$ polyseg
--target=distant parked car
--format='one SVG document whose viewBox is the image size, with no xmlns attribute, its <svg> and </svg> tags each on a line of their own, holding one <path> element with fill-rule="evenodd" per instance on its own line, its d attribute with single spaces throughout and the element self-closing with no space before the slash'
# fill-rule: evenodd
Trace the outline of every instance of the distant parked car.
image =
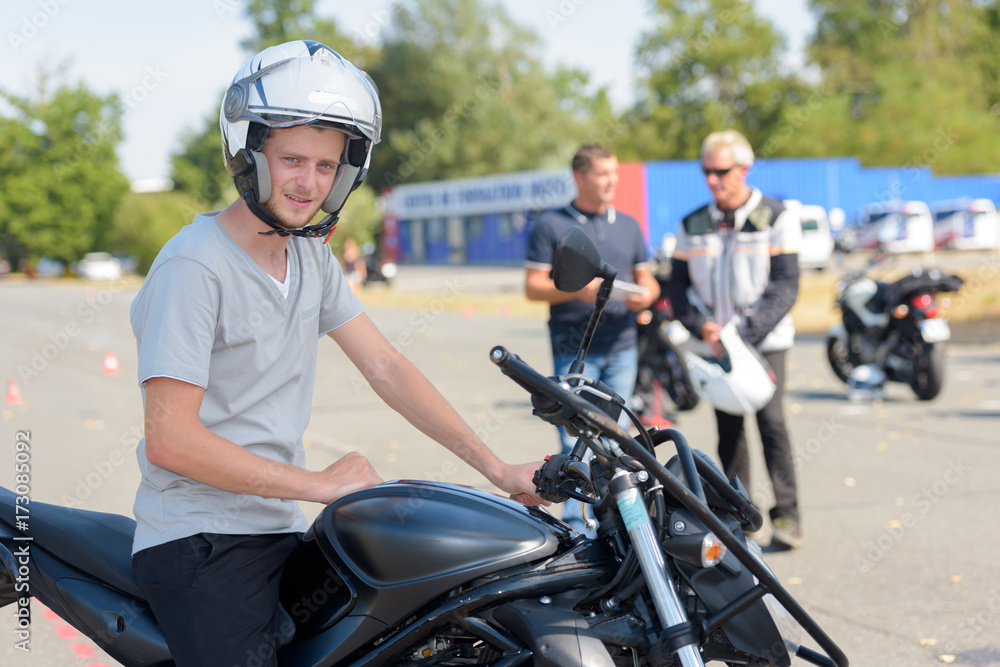
<svg viewBox="0 0 1000 667">
<path fill-rule="evenodd" d="M 894 253 L 907 252 L 928 252 L 934 250 L 933 220 L 927 204 L 921 201 L 892 202 L 872 204 L 862 209 L 856 222 L 852 225 L 854 237 L 853 250 L 865 250 L 872 249 L 881 244 L 886 251 Z"/>
<path fill-rule="evenodd" d="M 797 200 L 784 200 L 784 206 L 799 217 L 802 231 L 802 238 L 798 256 L 800 268 L 811 268 L 821 270 L 827 267 L 832 259 L 834 250 L 834 241 L 828 216 L 824 207 L 817 205 L 804 205 Z"/>
<path fill-rule="evenodd" d="M 38 261 L 34 270 L 36 275 L 40 277 L 59 277 L 63 275 L 66 268 L 65 264 L 61 261 L 53 259 L 47 256 L 42 256 Z"/>
<path fill-rule="evenodd" d="M 965 199 L 936 202 L 930 206 L 934 221 L 934 236 L 935 246 L 941 248 L 972 249 L 996 249 L 1000 243 L 1000 217 L 995 204 L 990 199 Z"/>
<path fill-rule="evenodd" d="M 105 252 L 87 253 L 77 266 L 77 272 L 79 276 L 85 279 L 99 281 L 112 281 L 121 279 L 123 272 L 121 261 L 117 258 Z"/>
</svg>

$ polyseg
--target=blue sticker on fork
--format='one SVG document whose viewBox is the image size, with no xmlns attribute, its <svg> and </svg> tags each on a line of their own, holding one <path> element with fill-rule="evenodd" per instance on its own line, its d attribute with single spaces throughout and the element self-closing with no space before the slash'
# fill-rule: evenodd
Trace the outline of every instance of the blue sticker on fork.
<svg viewBox="0 0 1000 667">
<path fill-rule="evenodd" d="M 633 488 L 629 489 L 617 498 L 617 502 L 621 516 L 625 524 L 628 531 L 645 524 L 649 521 L 649 517 L 645 507 L 639 497 L 638 489 Z"/>
</svg>

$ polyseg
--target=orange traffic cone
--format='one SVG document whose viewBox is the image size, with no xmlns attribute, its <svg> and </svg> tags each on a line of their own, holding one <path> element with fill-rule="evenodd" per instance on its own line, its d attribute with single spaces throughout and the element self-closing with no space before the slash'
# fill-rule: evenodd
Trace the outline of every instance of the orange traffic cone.
<svg viewBox="0 0 1000 667">
<path fill-rule="evenodd" d="M 6 405 L 20 405 L 24 401 L 16 379 L 10 378 L 8 381 L 6 400 Z"/>
<path fill-rule="evenodd" d="M 103 371 L 105 376 L 116 376 L 119 372 L 120 369 L 118 360 L 116 356 L 113 352 L 107 352 L 105 355 Z"/>
</svg>

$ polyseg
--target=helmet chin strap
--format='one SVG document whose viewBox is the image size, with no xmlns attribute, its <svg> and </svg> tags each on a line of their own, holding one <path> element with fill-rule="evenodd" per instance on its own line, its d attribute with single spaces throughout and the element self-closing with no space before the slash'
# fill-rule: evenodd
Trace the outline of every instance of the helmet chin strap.
<svg viewBox="0 0 1000 667">
<path fill-rule="evenodd" d="M 332 214 L 326 216 L 319 223 L 298 229 L 289 230 L 282 226 L 278 221 L 275 216 L 262 207 L 252 192 L 248 192 L 244 199 L 248 207 L 255 216 L 270 226 L 273 230 L 257 233 L 261 235 L 297 236 L 310 238 L 327 237 L 335 228 L 340 216 Z"/>
</svg>

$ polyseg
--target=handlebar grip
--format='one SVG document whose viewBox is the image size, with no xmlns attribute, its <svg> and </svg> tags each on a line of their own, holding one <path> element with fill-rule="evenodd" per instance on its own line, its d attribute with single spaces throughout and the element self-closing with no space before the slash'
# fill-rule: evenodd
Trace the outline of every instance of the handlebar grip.
<svg viewBox="0 0 1000 667">
<path fill-rule="evenodd" d="M 617 422 L 590 402 L 572 393 L 551 379 L 539 373 L 528 364 L 499 344 L 490 351 L 490 359 L 499 366 L 502 372 L 534 395 L 551 399 L 561 406 L 567 407 L 591 427 L 622 438 L 631 439 L 629 435 L 619 426 Z"/>
</svg>

